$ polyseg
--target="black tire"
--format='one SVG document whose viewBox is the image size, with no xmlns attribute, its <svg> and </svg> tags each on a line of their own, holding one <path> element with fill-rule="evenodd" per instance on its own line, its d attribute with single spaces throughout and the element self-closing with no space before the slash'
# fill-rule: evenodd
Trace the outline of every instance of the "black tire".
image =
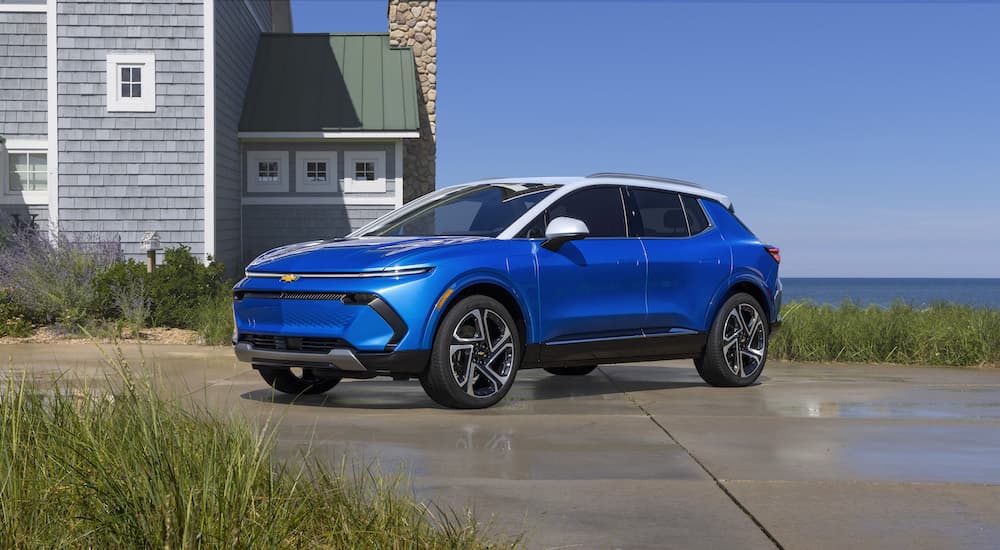
<svg viewBox="0 0 1000 550">
<path fill-rule="evenodd" d="M 301 376 L 286 367 L 258 367 L 257 369 L 261 376 L 271 387 L 280 392 L 293 395 L 303 395 L 320 394 L 330 390 L 339 383 L 341 378 L 317 377 L 313 368 L 301 368 Z"/>
<path fill-rule="evenodd" d="M 589 365 L 587 366 L 554 367 L 548 367 L 544 368 L 545 371 L 553 375 L 574 376 L 584 376 L 589 374 L 597 368 L 597 365 Z"/>
<path fill-rule="evenodd" d="M 437 329 L 428 368 L 420 378 L 422 387 L 433 400 L 442 406 L 465 409 L 486 408 L 500 401 L 512 387 L 523 353 L 522 340 L 512 316 L 502 304 L 488 296 L 474 295 L 460 300 L 444 315 Z"/>
<path fill-rule="evenodd" d="M 766 363 L 770 327 L 768 319 L 762 307 L 753 296 L 745 293 L 737 293 L 724 302 L 712 324 L 703 354 L 694 360 L 697 371 L 704 381 L 712 386 L 725 387 L 739 387 L 751 385 L 758 379 Z"/>
</svg>

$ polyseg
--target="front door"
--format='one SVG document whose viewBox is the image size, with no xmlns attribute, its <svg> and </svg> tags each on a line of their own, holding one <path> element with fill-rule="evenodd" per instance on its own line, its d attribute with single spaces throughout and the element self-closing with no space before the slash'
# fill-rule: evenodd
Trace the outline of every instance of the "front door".
<svg viewBox="0 0 1000 550">
<path fill-rule="evenodd" d="M 640 336 L 645 317 L 645 258 L 642 246 L 637 238 L 629 238 L 622 191 L 618 186 L 586 187 L 564 197 L 546 211 L 544 222 L 563 216 L 579 219 L 587 224 L 590 233 L 587 238 L 565 243 L 555 251 L 540 247 L 536 250 L 539 278 L 542 361 L 574 361 L 619 356 L 629 340 Z"/>
</svg>

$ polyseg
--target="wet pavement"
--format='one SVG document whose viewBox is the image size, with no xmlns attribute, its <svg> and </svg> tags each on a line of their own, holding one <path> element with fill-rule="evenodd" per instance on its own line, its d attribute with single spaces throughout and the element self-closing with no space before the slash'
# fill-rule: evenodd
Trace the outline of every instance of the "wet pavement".
<svg viewBox="0 0 1000 550">
<path fill-rule="evenodd" d="M 345 381 L 326 395 L 293 399 L 272 393 L 254 372 L 234 361 L 229 349 L 188 346 L 147 346 L 141 350 L 147 364 L 156 366 L 171 386 L 189 391 L 218 411 L 278 421 L 278 453 L 293 458 L 309 449 L 313 456 L 339 464 L 344 459 L 360 467 L 375 464 L 387 471 L 406 469 L 419 496 L 453 508 L 470 507 L 500 535 L 524 534 L 527 548 L 1000 548 L 1000 370 L 769 364 L 759 385 L 736 390 L 705 387 L 688 361 L 604 367 L 585 377 L 555 377 L 541 371 L 523 371 L 504 403 L 484 411 L 451 411 L 434 406 L 415 381 Z M 83 344 L 4 345 L 0 355 L 7 368 L 45 377 L 69 370 L 73 376 L 99 380 L 106 371 L 95 347 Z M 129 346 L 125 353 L 138 365 L 140 350 Z"/>
</svg>

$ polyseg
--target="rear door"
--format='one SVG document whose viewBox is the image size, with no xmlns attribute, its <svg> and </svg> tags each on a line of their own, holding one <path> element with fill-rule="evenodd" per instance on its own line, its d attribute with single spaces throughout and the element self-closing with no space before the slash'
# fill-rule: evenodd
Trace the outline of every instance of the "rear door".
<svg viewBox="0 0 1000 550">
<path fill-rule="evenodd" d="M 647 334 L 657 334 L 680 330 L 707 331 L 706 321 L 707 313 L 718 288 L 727 281 L 731 268 L 731 255 L 729 247 L 718 230 L 711 225 L 697 197 L 651 188 L 630 187 L 628 191 L 635 226 L 648 261 L 648 272 L 646 286 L 646 304 L 648 313 L 643 327 Z"/>
<path fill-rule="evenodd" d="M 587 224 L 590 234 L 587 238 L 565 243 L 555 251 L 537 247 L 541 328 L 540 340 L 543 344 L 542 360 L 570 359 L 578 353 L 591 354 L 594 343 L 639 335 L 646 317 L 645 306 L 645 255 L 640 241 L 629 236 L 622 189 L 618 185 L 581 188 L 564 197 L 551 206 L 532 226 L 543 227 L 551 220 L 563 216 L 579 219 Z"/>
</svg>

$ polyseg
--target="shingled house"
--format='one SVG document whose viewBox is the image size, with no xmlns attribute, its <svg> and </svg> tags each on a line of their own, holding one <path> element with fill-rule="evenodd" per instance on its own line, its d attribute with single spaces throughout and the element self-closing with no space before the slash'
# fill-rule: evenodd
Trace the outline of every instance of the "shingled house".
<svg viewBox="0 0 1000 550">
<path fill-rule="evenodd" d="M 278 244 L 340 235 L 434 187 L 436 14 L 434 1 L 388 1 L 389 32 L 382 34 L 293 34 L 289 0 L 0 0 L 0 137 L 0 224 L 31 225 L 68 233 L 118 235 L 127 255 L 138 257 L 143 233 L 156 230 L 165 246 L 185 244 L 196 254 L 216 257 L 236 273 L 257 253 Z"/>
</svg>

